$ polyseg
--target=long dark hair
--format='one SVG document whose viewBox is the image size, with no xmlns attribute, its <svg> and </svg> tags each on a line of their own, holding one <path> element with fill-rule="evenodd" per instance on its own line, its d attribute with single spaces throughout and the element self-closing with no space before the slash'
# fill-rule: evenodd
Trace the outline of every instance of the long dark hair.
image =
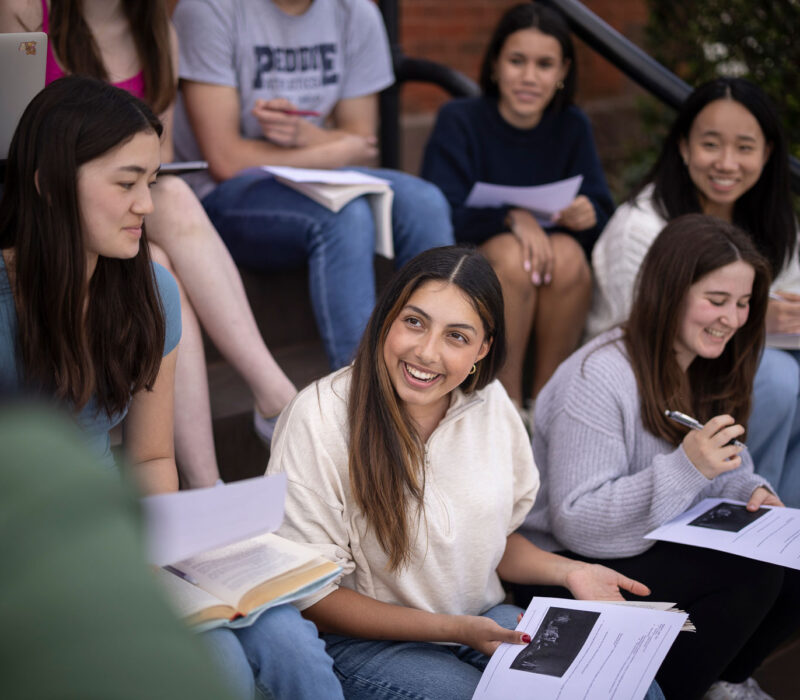
<svg viewBox="0 0 800 700">
<path fill-rule="evenodd" d="M 394 277 L 377 302 L 355 356 L 348 407 L 348 418 L 350 431 L 349 464 L 351 487 L 355 498 L 387 555 L 393 570 L 408 563 L 410 555 L 410 512 L 421 505 L 424 492 L 423 445 L 392 384 L 383 356 L 383 348 L 389 329 L 416 289 L 431 281 L 443 281 L 458 286 L 472 303 L 482 322 L 485 336 L 491 343 L 488 353 L 477 365 L 477 371 L 465 379 L 460 388 L 467 394 L 482 388 L 494 379 L 505 358 L 506 349 L 502 290 L 494 272 L 484 257 L 474 249 L 457 246 L 429 249 L 408 262 Z"/>
<path fill-rule="evenodd" d="M 663 229 L 650 248 L 638 273 L 635 296 L 630 316 L 624 327 L 624 343 L 635 374 L 641 400 L 642 421 L 650 432 L 678 445 L 687 431 L 664 416 L 665 409 L 679 410 L 693 415 L 703 422 L 723 413 L 733 415 L 739 423 L 746 426 L 749 415 L 753 381 L 765 338 L 765 318 L 771 279 L 767 262 L 756 249 L 750 237 L 737 227 L 714 217 L 698 214 L 688 214 L 674 219 Z M 740 260 L 751 266 L 755 274 L 747 321 L 731 338 L 718 358 L 708 359 L 697 356 L 684 374 L 677 362 L 674 347 L 690 286 L 713 271 Z"/>
<path fill-rule="evenodd" d="M 92 78 L 69 76 L 53 82 L 35 97 L 24 112 L 10 145 L 4 195 L 0 201 L 0 248 L 13 250 L 13 289 L 18 317 L 18 352 L 27 388 L 51 394 L 80 410 L 94 393 L 100 408 L 111 414 L 123 410 L 134 392 L 153 385 L 159 369 L 165 334 L 165 321 L 150 262 L 144 230 L 137 256 L 127 260 L 99 257 L 87 289 L 87 265 L 77 187 L 78 168 L 121 145 L 142 131 L 161 135 L 161 123 L 144 103 L 123 90 Z"/>
<path fill-rule="evenodd" d="M 681 157 L 679 146 L 681 141 L 687 138 L 698 113 L 710 103 L 722 99 L 735 100 L 751 113 L 757 121 L 771 150 L 758 181 L 734 203 L 733 222 L 751 235 L 758 249 L 768 259 L 773 277 L 777 276 L 795 252 L 797 236 L 791 198 L 787 144 L 776 110 L 764 92 L 752 83 L 740 78 L 719 78 L 699 86 L 683 103 L 664 143 L 659 158 L 644 181 L 654 185 L 654 203 L 657 210 L 667 221 L 685 213 L 702 212 L 695 186 Z"/>
<path fill-rule="evenodd" d="M 123 0 L 122 4 L 130 29 L 144 77 L 145 97 L 154 112 L 159 113 L 165 110 L 176 97 L 175 73 L 170 47 L 169 17 L 164 0 Z M 71 73 L 89 76 L 108 81 L 109 77 L 96 42 L 83 16 L 83 0 L 58 0 L 52 2 L 49 32 L 50 40 L 55 52 L 65 69 Z"/>
<path fill-rule="evenodd" d="M 569 61 L 569 68 L 564 81 L 564 87 L 557 91 L 546 110 L 553 110 L 556 114 L 572 104 L 576 88 L 577 78 L 577 70 L 574 47 L 568 27 L 565 21 L 557 11 L 533 2 L 528 2 L 511 7 L 500 19 L 491 37 L 481 65 L 479 84 L 484 95 L 497 99 L 499 95 L 497 84 L 493 77 L 496 63 L 508 37 L 515 32 L 526 29 L 536 29 L 542 33 L 556 39 L 560 43 L 563 61 Z"/>
</svg>

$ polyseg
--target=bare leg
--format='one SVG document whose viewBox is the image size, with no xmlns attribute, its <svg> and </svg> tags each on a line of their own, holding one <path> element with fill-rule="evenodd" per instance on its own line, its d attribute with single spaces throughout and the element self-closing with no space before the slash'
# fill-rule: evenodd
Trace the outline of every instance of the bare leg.
<svg viewBox="0 0 800 700">
<path fill-rule="evenodd" d="M 161 177 L 153 192 L 155 212 L 147 217 L 148 236 L 165 250 L 208 335 L 222 354 L 245 379 L 254 395 L 257 409 L 266 417 L 280 412 L 296 393 L 295 387 L 277 364 L 265 344 L 254 319 L 239 273 L 228 251 L 205 213 L 202 206 L 186 183 L 178 177 Z"/>
<path fill-rule="evenodd" d="M 553 246 L 555 265 L 551 284 L 540 287 L 534 322 L 534 331 L 536 339 L 536 351 L 533 384 L 530 395 L 534 398 L 556 370 L 559 364 L 577 348 L 583 331 L 591 300 L 592 285 L 590 268 L 581 247 L 571 236 L 564 234 L 553 234 L 550 239 Z"/>
<path fill-rule="evenodd" d="M 501 234 L 491 238 L 480 246 L 480 250 L 491 264 L 500 281 L 504 297 L 507 351 L 507 359 L 498 376 L 512 400 L 519 406 L 523 405 L 522 376 L 526 349 L 530 333 L 537 301 L 537 288 L 532 284 L 530 274 L 523 269 L 523 260 L 520 244 L 512 234 Z"/>
<path fill-rule="evenodd" d="M 200 326 L 191 304 L 187 298 L 182 284 L 176 275 L 169 259 L 159 246 L 151 243 L 150 250 L 152 258 L 172 272 L 178 284 L 181 300 L 182 333 L 175 374 L 174 413 L 174 430 L 175 452 L 182 487 L 193 488 L 211 486 L 220 478 L 214 446 L 206 365 Z"/>
</svg>

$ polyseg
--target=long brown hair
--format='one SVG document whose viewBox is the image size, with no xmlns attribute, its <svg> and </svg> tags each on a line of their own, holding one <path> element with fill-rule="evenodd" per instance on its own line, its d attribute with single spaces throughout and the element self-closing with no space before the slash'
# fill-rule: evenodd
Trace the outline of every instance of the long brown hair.
<svg viewBox="0 0 800 700">
<path fill-rule="evenodd" d="M 482 322 L 486 339 L 492 341 L 487 355 L 479 362 L 476 372 L 465 379 L 460 388 L 467 394 L 482 388 L 494 379 L 505 358 L 506 350 L 502 291 L 497 277 L 485 258 L 474 249 L 456 246 L 429 249 L 408 262 L 395 276 L 381 295 L 371 316 L 355 357 L 348 405 L 350 482 L 354 497 L 388 557 L 390 569 L 395 570 L 410 563 L 412 513 L 420 515 L 424 492 L 424 447 L 392 384 L 383 356 L 383 347 L 390 327 L 417 288 L 430 281 L 444 281 L 458 286 L 472 303 Z"/>
<path fill-rule="evenodd" d="M 161 113 L 173 102 L 176 93 L 175 76 L 170 47 L 169 16 L 164 0 L 123 0 L 123 6 L 144 76 L 145 98 L 154 112 Z M 55 52 L 65 69 L 71 73 L 89 76 L 108 81 L 109 77 L 101 58 L 99 49 L 90 29 L 83 16 L 82 0 L 58 0 L 51 3 L 49 38 Z"/>
<path fill-rule="evenodd" d="M 142 132 L 161 134 L 161 124 L 145 104 L 127 92 L 97 79 L 69 76 L 50 83 L 26 108 L 10 145 L 4 194 L 0 202 L 0 249 L 13 248 L 13 290 L 18 319 L 17 349 L 26 388 L 56 397 L 80 410 L 94 393 L 99 407 L 110 415 L 124 409 L 134 392 L 151 387 L 159 371 L 165 335 L 163 311 L 152 271 L 144 228 L 137 256 L 126 260 L 99 257 L 87 290 L 87 265 L 77 187 L 78 167 L 97 158 Z"/>
<path fill-rule="evenodd" d="M 636 292 L 630 316 L 624 327 L 624 342 L 636 379 L 640 397 L 642 421 L 647 430 L 677 446 L 686 434 L 686 429 L 665 418 L 664 411 L 668 409 L 689 413 L 702 422 L 724 413 L 732 415 L 745 427 L 749 416 L 753 380 L 765 339 L 765 320 L 770 281 L 769 265 L 746 233 L 737 227 L 714 217 L 689 213 L 671 221 L 658 236 L 645 257 L 637 277 Z M 754 269 L 755 274 L 747 321 L 731 338 L 718 358 L 696 357 L 685 374 L 678 364 L 674 349 L 689 287 L 709 273 L 737 261 L 744 261 Z"/>
</svg>

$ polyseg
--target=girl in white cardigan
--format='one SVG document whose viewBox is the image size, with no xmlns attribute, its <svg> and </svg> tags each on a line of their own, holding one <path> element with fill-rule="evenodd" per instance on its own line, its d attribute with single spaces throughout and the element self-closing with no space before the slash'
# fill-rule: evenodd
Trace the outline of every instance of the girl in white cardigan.
<svg viewBox="0 0 800 700">
<path fill-rule="evenodd" d="M 562 585 L 582 599 L 620 599 L 620 589 L 646 595 L 646 587 L 603 566 L 588 566 L 545 552 L 514 532 L 533 503 L 539 482 L 525 428 L 500 383 L 494 380 L 505 353 L 502 292 L 488 262 L 473 249 L 450 247 L 430 250 L 411 260 L 388 286 L 374 310 L 352 366 L 331 375 L 300 393 L 279 420 L 269 467 L 271 473 L 286 472 L 289 481 L 285 519 L 279 534 L 311 545 L 344 569 L 344 578 L 301 603 L 304 614 L 321 628 L 347 698 L 406 697 L 451 700 L 471 697 L 487 661 L 500 642 L 529 643 L 522 633 L 513 631 L 520 608 L 501 604 L 505 596 L 497 574 L 511 581 Z"/>
</svg>

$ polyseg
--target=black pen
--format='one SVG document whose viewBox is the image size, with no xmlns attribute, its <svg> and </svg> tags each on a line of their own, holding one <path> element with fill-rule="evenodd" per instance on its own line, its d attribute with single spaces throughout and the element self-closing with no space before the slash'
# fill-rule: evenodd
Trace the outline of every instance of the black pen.
<svg viewBox="0 0 800 700">
<path fill-rule="evenodd" d="M 674 421 L 692 429 L 699 430 L 703 429 L 704 425 L 692 417 L 678 411 L 665 410 L 665 416 Z M 745 444 L 735 439 L 726 444 L 733 445 L 744 448 Z"/>
</svg>

